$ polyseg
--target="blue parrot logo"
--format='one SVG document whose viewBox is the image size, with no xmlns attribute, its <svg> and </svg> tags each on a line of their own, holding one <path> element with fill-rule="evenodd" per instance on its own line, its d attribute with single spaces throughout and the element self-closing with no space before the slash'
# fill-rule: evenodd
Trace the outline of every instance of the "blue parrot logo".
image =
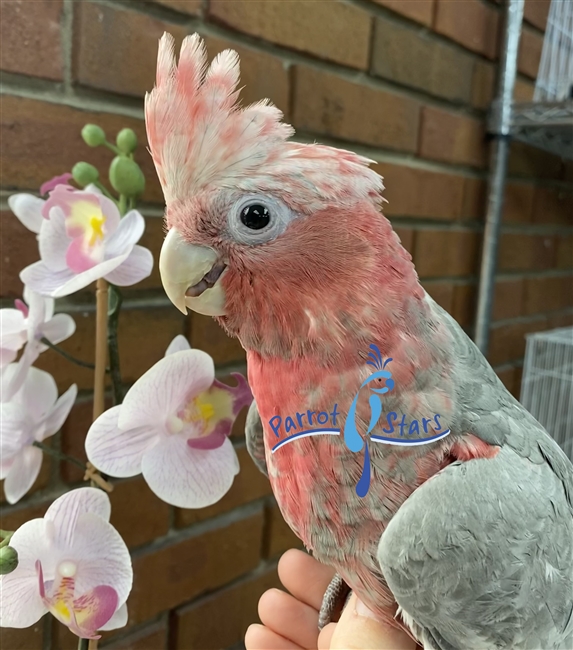
<svg viewBox="0 0 573 650">
<path fill-rule="evenodd" d="M 383 362 L 379 348 L 371 343 L 367 364 L 376 369 L 360 386 L 348 412 L 344 429 L 344 441 L 351 452 L 359 452 L 365 445 L 365 453 L 363 471 L 355 489 L 359 497 L 365 497 L 370 487 L 371 476 L 368 440 L 362 437 L 357 429 L 355 419 L 358 400 L 361 389 L 368 385 L 371 392 L 369 402 L 371 413 L 370 422 L 364 436 L 368 436 L 377 424 L 382 414 L 382 401 L 380 396 L 392 390 L 395 385 L 391 372 L 385 369 L 386 365 L 392 361 L 391 357 Z"/>
</svg>

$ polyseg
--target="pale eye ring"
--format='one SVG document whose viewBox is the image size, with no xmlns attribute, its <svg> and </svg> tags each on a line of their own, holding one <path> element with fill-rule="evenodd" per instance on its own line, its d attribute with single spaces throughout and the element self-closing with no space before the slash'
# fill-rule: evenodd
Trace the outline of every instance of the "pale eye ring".
<svg viewBox="0 0 573 650">
<path fill-rule="evenodd" d="M 284 232 L 293 217 L 292 213 L 286 205 L 272 196 L 255 194 L 247 194 L 238 199 L 231 207 L 228 218 L 228 225 L 229 233 L 233 239 L 240 243 L 254 245 L 265 243 L 274 239 Z"/>
</svg>

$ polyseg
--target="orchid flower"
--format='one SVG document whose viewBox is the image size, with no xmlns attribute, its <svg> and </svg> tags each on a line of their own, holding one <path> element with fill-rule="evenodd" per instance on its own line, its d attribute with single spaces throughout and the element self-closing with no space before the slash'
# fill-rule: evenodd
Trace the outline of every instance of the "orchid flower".
<svg viewBox="0 0 573 650">
<path fill-rule="evenodd" d="M 42 462 L 43 452 L 32 444 L 40 442 L 53 435 L 61 428 L 73 405 L 77 394 L 77 388 L 74 383 L 58 400 L 58 393 L 55 381 L 49 373 L 32 367 L 28 372 L 21 387 L 11 398 L 0 403 L 0 479 L 5 479 L 4 490 L 8 503 L 15 503 L 31 488 L 39 473 Z M 18 371 L 18 364 L 11 364 L 6 367 L 2 376 L 2 397 L 4 398 L 4 383 L 10 384 L 13 377 Z"/>
<path fill-rule="evenodd" d="M 22 628 L 32 626 L 48 611 L 77 635 L 83 638 L 98 638 L 97 630 L 117 629 L 127 623 L 127 608 L 125 603 L 131 589 L 133 576 L 130 556 L 124 541 L 109 522 L 110 504 L 107 494 L 99 489 L 86 487 L 70 491 L 57 499 L 48 509 L 44 517 L 26 522 L 11 537 L 10 546 L 18 552 L 18 567 L 9 574 L 0 577 L 0 626 Z"/>
<path fill-rule="evenodd" d="M 244 377 L 238 373 L 233 374 L 238 386 L 230 387 L 215 380 L 213 360 L 206 352 L 190 349 L 185 337 L 179 336 L 170 345 L 165 356 L 141 377 L 127 393 L 122 404 L 109 409 L 92 424 L 87 436 L 85 446 L 89 461 L 102 472 L 117 477 L 128 477 L 142 473 L 150 488 L 159 498 L 175 506 L 187 508 L 205 507 L 218 501 L 229 489 L 239 469 L 237 456 L 229 437 L 233 423 L 240 410 L 252 402 L 252 395 Z"/>
<path fill-rule="evenodd" d="M 121 218 L 116 204 L 105 196 L 93 185 L 82 191 L 67 185 L 57 185 L 50 193 L 48 200 L 44 201 L 30 195 L 22 194 L 12 195 L 8 200 L 10 207 L 23 224 L 38 235 L 41 260 L 26 267 L 20 274 L 22 282 L 38 293 L 53 297 L 67 296 L 87 286 L 96 279 L 103 278 L 119 286 L 133 285 L 151 274 L 153 259 L 150 251 L 135 244 L 142 236 L 145 226 L 144 217 L 134 209 Z"/>
<path fill-rule="evenodd" d="M 24 302 L 20 300 L 15 301 L 15 309 L 10 308 L 0 309 L 0 369 L 13 362 L 16 358 L 18 351 L 26 344 L 25 350 L 18 364 L 18 371 L 14 375 L 10 386 L 5 385 L 1 401 L 8 401 L 14 393 L 18 391 L 22 384 L 29 368 L 43 351 L 49 347 L 40 342 L 43 337 L 49 340 L 52 344 L 56 344 L 70 337 L 75 331 L 76 326 L 72 317 L 66 314 L 54 314 L 54 299 L 42 296 L 24 287 Z"/>
</svg>

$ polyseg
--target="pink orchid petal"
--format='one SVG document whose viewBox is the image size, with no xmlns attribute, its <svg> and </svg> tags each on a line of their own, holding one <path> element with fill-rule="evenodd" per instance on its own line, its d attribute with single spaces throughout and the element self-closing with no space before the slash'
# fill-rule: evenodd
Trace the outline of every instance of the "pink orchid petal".
<svg viewBox="0 0 573 650">
<path fill-rule="evenodd" d="M 124 262 L 113 271 L 109 273 L 105 276 L 106 280 L 118 286 L 130 286 L 139 282 L 150 275 L 153 268 L 153 257 L 150 251 L 142 246 L 135 245 Z"/>
<path fill-rule="evenodd" d="M 69 282 L 74 279 L 74 273 L 67 268 L 61 271 L 55 272 L 50 270 L 41 260 L 24 268 L 20 273 L 20 280 L 35 291 L 45 296 L 52 296 L 56 291 Z"/>
<path fill-rule="evenodd" d="M 15 532 L 10 541 L 10 545 L 17 550 L 19 562 L 17 568 L 11 573 L 0 577 L 0 627 L 24 628 L 32 626 L 45 614 L 47 610 L 41 599 L 38 587 L 38 580 L 35 565 L 38 556 L 37 552 L 39 543 L 45 537 L 45 525 L 43 519 L 34 519 L 25 523 Z"/>
<path fill-rule="evenodd" d="M 190 350 L 191 348 L 190 344 L 186 337 L 182 335 L 177 335 L 172 341 L 169 345 L 166 351 L 164 356 L 166 357 L 177 352 Z"/>
<path fill-rule="evenodd" d="M 66 224 L 68 228 L 73 225 L 67 221 L 72 216 L 74 209 L 87 204 L 95 211 L 99 213 L 101 209 L 99 201 L 99 197 L 91 193 L 76 189 L 71 186 L 64 184 L 58 184 L 50 193 L 50 195 L 44 207 L 44 214 L 48 213 L 51 220 L 52 217 L 51 210 L 56 207 L 60 209 L 66 218 Z"/>
<path fill-rule="evenodd" d="M 57 344 L 65 340 L 74 334 L 76 327 L 74 319 L 69 314 L 57 314 L 47 322 L 41 326 L 41 334 L 53 344 Z"/>
<path fill-rule="evenodd" d="M 74 276 L 68 281 L 52 292 L 51 295 L 56 298 L 67 296 L 86 287 L 97 279 L 104 277 L 124 262 L 129 253 L 124 254 L 126 255 L 107 260 L 84 272 Z"/>
<path fill-rule="evenodd" d="M 104 631 L 112 630 L 117 629 L 123 627 L 127 624 L 128 620 L 128 612 L 126 603 L 122 604 L 113 615 L 109 621 L 99 628 L 99 630 Z"/>
<path fill-rule="evenodd" d="M 79 516 L 74 530 L 73 543 L 69 550 L 70 557 L 74 558 L 77 563 L 77 570 L 75 588 L 77 594 L 83 594 L 100 585 L 112 585 L 118 596 L 118 604 L 126 601 L 132 586 L 133 574 L 130 554 L 124 541 L 112 525 L 94 513 L 87 513 Z"/>
<path fill-rule="evenodd" d="M 39 198 L 29 194 L 16 194 L 8 197 L 8 203 L 11 210 L 23 225 L 31 231 L 38 234 L 40 231 L 43 220 L 42 213 L 42 209 L 45 202 Z"/>
<path fill-rule="evenodd" d="M 81 273 L 92 268 L 101 262 L 103 258 L 104 250 L 102 242 L 97 243 L 91 247 L 86 247 L 85 241 L 83 236 L 79 236 L 72 241 L 69 246 L 66 253 L 66 262 L 68 267 L 75 273 Z"/>
<path fill-rule="evenodd" d="M 3 368 L 12 363 L 17 357 L 17 351 L 11 349 L 5 348 L 0 348 L 0 368 Z"/>
<path fill-rule="evenodd" d="M 28 316 L 29 311 L 28 306 L 21 300 L 16 298 L 15 303 L 15 308 L 21 312 L 26 319 Z M 27 287 L 24 287 L 24 295 L 26 292 Z"/>
<path fill-rule="evenodd" d="M 43 457 L 42 451 L 36 447 L 28 446 L 15 456 L 13 463 L 4 481 L 4 490 L 7 502 L 13 504 L 20 500 L 29 490 L 35 481 L 40 471 Z"/>
<path fill-rule="evenodd" d="M 228 420 L 223 420 L 217 424 L 217 427 L 209 435 L 188 439 L 187 444 L 193 449 L 212 450 L 221 447 L 230 433 L 232 425 L 232 421 Z"/>
<path fill-rule="evenodd" d="M 141 473 L 141 463 L 143 455 L 148 449 L 155 445 L 158 439 L 157 431 L 149 427 L 143 427 L 123 431 L 118 428 L 118 419 L 123 405 L 118 405 L 104 412 L 90 427 L 85 442 L 85 447 L 88 458 L 93 465 L 101 471 L 115 477 L 130 477 Z"/>
<path fill-rule="evenodd" d="M 4 480 L 7 475 L 13 464 L 13 459 L 1 458 L 0 459 L 0 480 Z"/>
<path fill-rule="evenodd" d="M 120 255 L 131 249 L 140 239 L 145 229 L 145 221 L 142 215 L 136 210 L 131 210 L 122 218 L 114 234 L 106 240 L 106 251 L 108 256 L 111 257 Z"/>
<path fill-rule="evenodd" d="M 217 449 L 208 451 L 191 449 L 184 437 L 179 435 L 173 435 L 164 438 L 158 445 L 144 455 L 142 465 L 143 475 L 152 491 L 164 501 L 178 507 L 187 508 L 197 508 L 209 506 L 221 499 L 230 488 L 239 469 L 236 453 L 230 440 L 226 439 L 223 445 Z"/>
<path fill-rule="evenodd" d="M 131 388 L 125 396 L 118 422 L 120 428 L 124 430 L 144 426 L 164 426 L 166 417 L 175 413 L 186 399 L 207 389 L 214 381 L 214 368 L 213 359 L 205 352 L 198 350 L 189 350 L 172 354 L 162 359 L 146 372 Z"/>
<path fill-rule="evenodd" d="M 52 190 L 58 185 L 63 185 L 67 184 L 73 177 L 72 173 L 67 172 L 61 175 L 56 176 L 43 184 L 40 188 L 40 194 L 45 195 Z"/>
<path fill-rule="evenodd" d="M 118 605 L 118 595 L 114 588 L 106 585 L 100 585 L 85 593 L 81 597 L 74 599 L 73 603 L 74 625 L 70 625 L 70 629 L 79 636 L 85 638 L 95 638 L 95 632 L 108 622 L 112 617 L 116 610 Z"/>
<path fill-rule="evenodd" d="M 39 246 L 41 261 L 53 272 L 59 272 L 67 269 L 66 256 L 68 247 L 72 241 L 66 232 L 65 216 L 61 209 L 57 206 L 50 209 L 50 216 L 49 220 L 44 219 L 41 228 L 39 236 Z"/>
<path fill-rule="evenodd" d="M 84 515 L 90 513 L 107 523 L 110 517 L 111 509 L 109 498 L 105 492 L 96 488 L 79 488 L 66 493 L 57 499 L 48 509 L 44 519 L 53 523 L 55 534 L 54 540 L 60 548 L 69 549 L 73 545 L 76 526 L 79 518 Z M 98 584 L 94 583 L 89 588 Z"/>
<path fill-rule="evenodd" d="M 67 418 L 74 404 L 77 394 L 77 386 L 74 384 L 59 398 L 50 412 L 45 421 L 45 431 L 42 437 L 42 440 L 58 432 Z"/>
</svg>

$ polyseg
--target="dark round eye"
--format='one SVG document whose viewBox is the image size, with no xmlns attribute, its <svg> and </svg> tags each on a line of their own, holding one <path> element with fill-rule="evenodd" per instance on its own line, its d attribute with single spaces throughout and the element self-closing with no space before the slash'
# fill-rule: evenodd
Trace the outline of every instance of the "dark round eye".
<svg viewBox="0 0 573 650">
<path fill-rule="evenodd" d="M 255 203 L 244 207 L 240 215 L 241 222 L 248 228 L 254 230 L 259 230 L 266 227 L 270 221 L 270 214 L 268 209 L 264 205 Z"/>
</svg>

